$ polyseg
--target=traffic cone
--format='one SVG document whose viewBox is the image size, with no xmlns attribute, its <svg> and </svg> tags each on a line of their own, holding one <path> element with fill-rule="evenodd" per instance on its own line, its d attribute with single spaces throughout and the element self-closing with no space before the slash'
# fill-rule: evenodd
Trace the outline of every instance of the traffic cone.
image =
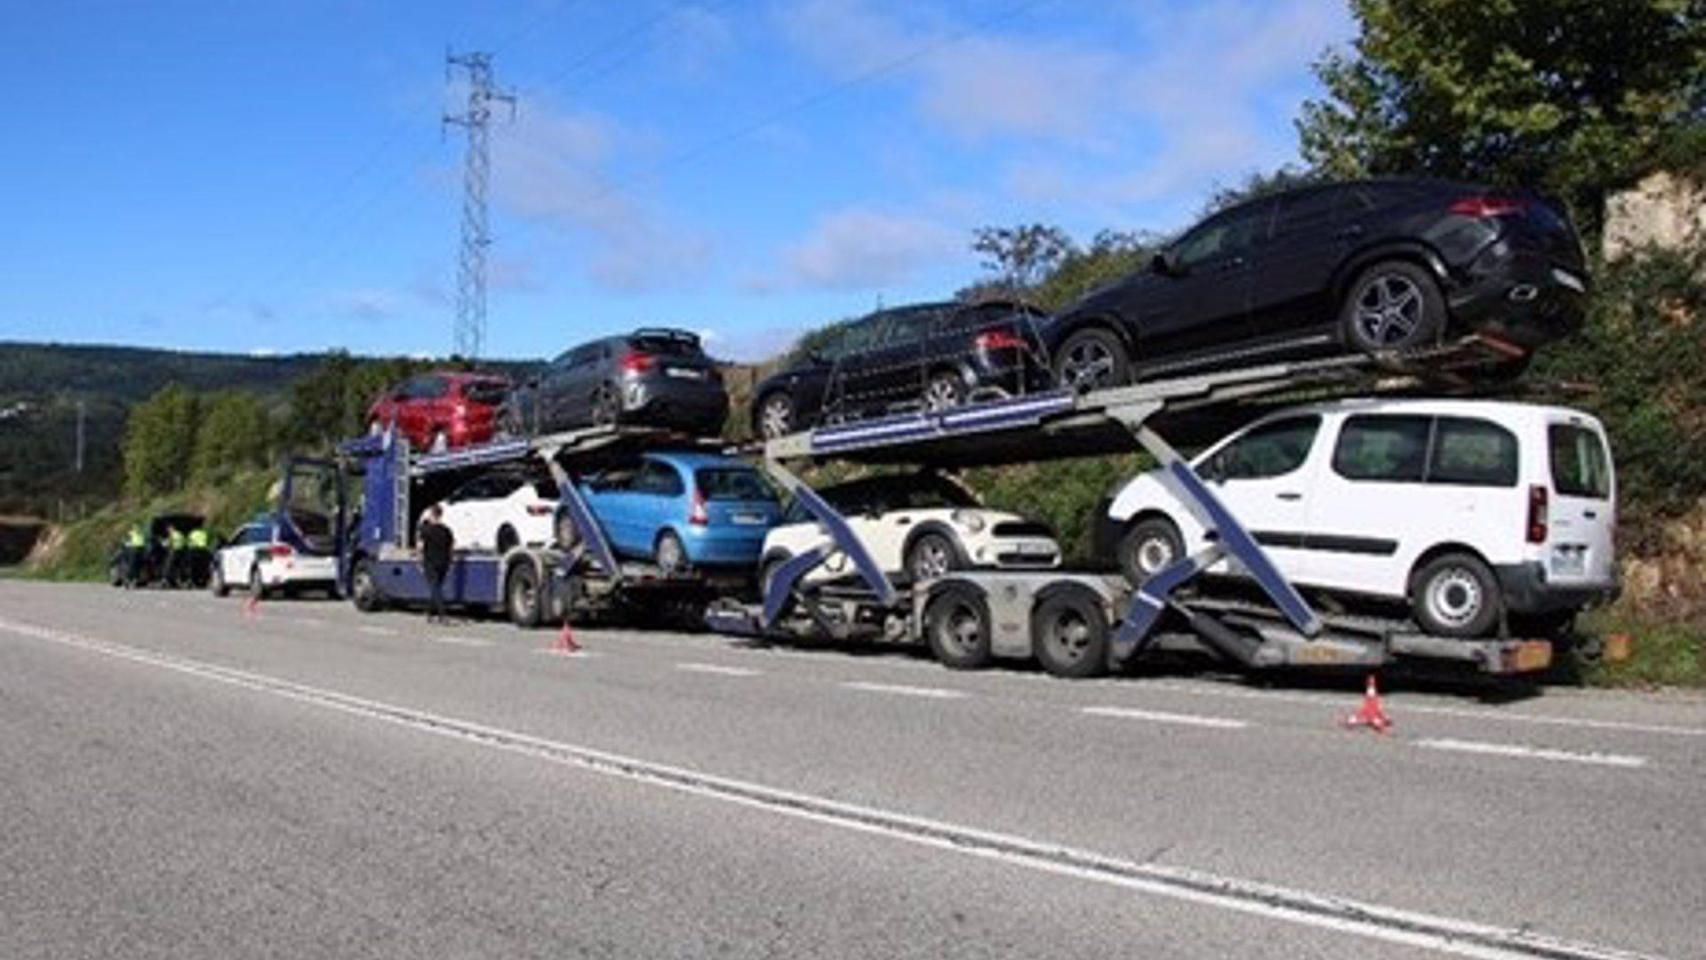
<svg viewBox="0 0 1706 960">
<path fill-rule="evenodd" d="M 581 647 L 575 640 L 568 620 L 564 618 L 560 630 L 556 638 L 548 649 L 553 652 L 557 652 L 565 654 L 573 654 L 581 651 Z"/>
<path fill-rule="evenodd" d="M 1378 733 L 1384 733 L 1394 724 L 1384 709 L 1377 687 L 1375 674 L 1370 674 L 1367 679 L 1364 699 L 1356 711 L 1345 716 L 1341 722 L 1347 729 L 1366 725 Z"/>
</svg>

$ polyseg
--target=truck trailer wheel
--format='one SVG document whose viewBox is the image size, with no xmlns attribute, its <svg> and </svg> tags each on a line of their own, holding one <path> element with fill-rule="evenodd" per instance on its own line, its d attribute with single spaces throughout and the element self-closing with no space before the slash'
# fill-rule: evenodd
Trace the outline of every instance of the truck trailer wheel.
<svg viewBox="0 0 1706 960">
<path fill-rule="evenodd" d="M 1033 651 L 1044 669 L 1052 675 L 1068 678 L 1086 678 L 1099 676 L 1106 672 L 1108 664 L 1109 625 L 1099 598 L 1087 590 L 1067 588 L 1057 590 L 1044 596 L 1033 609 L 1031 623 Z"/>
<path fill-rule="evenodd" d="M 951 669 L 977 669 L 987 666 L 991 659 L 991 620 L 987 603 L 981 592 L 967 585 L 951 584 L 940 589 L 927 605 L 924 616 L 925 636 L 933 655 L 945 666 Z"/>
<path fill-rule="evenodd" d="M 511 621 L 517 626 L 523 628 L 536 628 L 543 620 L 543 606 L 538 573 L 532 563 L 522 562 L 512 566 L 506 586 L 506 611 Z"/>
<path fill-rule="evenodd" d="M 357 609 L 366 613 L 378 612 L 385 607 L 385 599 L 374 572 L 371 559 L 363 558 L 356 562 L 351 577 L 351 599 Z"/>
</svg>

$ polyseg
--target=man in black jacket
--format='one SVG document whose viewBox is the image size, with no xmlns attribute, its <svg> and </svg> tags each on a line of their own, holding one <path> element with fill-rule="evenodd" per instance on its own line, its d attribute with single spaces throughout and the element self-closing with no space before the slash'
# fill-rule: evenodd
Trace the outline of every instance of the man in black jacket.
<svg viewBox="0 0 1706 960">
<path fill-rule="evenodd" d="M 447 623 L 443 598 L 443 581 L 450 567 L 454 546 L 453 532 L 442 522 L 442 508 L 436 504 L 430 508 L 420 524 L 419 539 L 423 572 L 426 578 L 429 591 L 428 622 Z"/>
</svg>

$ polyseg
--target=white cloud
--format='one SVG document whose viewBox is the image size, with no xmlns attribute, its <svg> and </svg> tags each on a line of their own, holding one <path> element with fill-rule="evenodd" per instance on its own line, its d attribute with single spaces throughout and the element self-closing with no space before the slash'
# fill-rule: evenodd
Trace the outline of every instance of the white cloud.
<svg viewBox="0 0 1706 960">
<path fill-rule="evenodd" d="M 965 246 L 961 234 L 932 219 L 861 208 L 848 208 L 830 214 L 821 219 L 804 238 L 786 249 L 782 257 L 786 285 L 815 288 L 838 289 L 878 288 L 907 281 L 925 268 L 949 259 Z"/>
<path fill-rule="evenodd" d="M 586 274 L 600 285 L 621 290 L 645 290 L 673 284 L 683 275 L 704 266 L 709 246 L 699 234 L 680 225 L 663 223 L 658 213 L 635 199 L 631 190 L 612 179 L 612 165 L 619 151 L 644 139 L 595 114 L 566 112 L 536 97 L 514 125 L 500 129 L 493 135 L 491 191 L 494 202 L 503 210 L 581 241 L 586 252 Z"/>
</svg>

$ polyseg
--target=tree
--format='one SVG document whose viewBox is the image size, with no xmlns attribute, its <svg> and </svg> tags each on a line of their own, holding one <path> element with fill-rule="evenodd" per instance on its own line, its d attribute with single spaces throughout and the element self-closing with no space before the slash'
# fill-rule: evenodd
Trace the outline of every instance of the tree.
<svg viewBox="0 0 1706 960">
<path fill-rule="evenodd" d="M 1032 299 L 1045 309 L 1058 310 L 1090 291 L 1147 267 L 1148 263 L 1163 242 L 1161 238 L 1151 233 L 1103 230 L 1094 237 L 1087 248 L 1073 247 L 1031 292 Z"/>
<path fill-rule="evenodd" d="M 1239 182 L 1230 186 L 1216 184 L 1201 214 L 1203 218 L 1246 201 L 1300 187 L 1322 182 L 1325 178 L 1319 171 L 1300 169 L 1287 163 L 1271 171 L 1251 171 Z"/>
<path fill-rule="evenodd" d="M 998 275 L 997 285 L 1012 291 L 1030 290 L 1076 249 L 1070 237 L 1058 227 L 1034 223 L 1010 227 L 984 227 L 976 230 L 972 250 L 984 256 L 983 267 Z"/>
<path fill-rule="evenodd" d="M 357 364 L 347 351 L 337 350 L 328 353 L 313 371 L 292 384 L 290 395 L 290 439 L 299 445 L 313 446 L 337 441 L 349 435 L 345 428 L 350 378 Z"/>
<path fill-rule="evenodd" d="M 203 414 L 195 443 L 192 477 L 199 483 L 226 477 L 239 470 L 265 466 L 272 448 L 271 428 L 266 409 L 252 393 L 229 391 L 205 397 L 202 402 Z"/>
<path fill-rule="evenodd" d="M 1706 8 L 1697 0 L 1350 0 L 1361 33 L 1349 52 L 1331 51 L 1314 66 L 1328 93 L 1325 99 L 1306 102 L 1298 127 L 1303 158 L 1314 168 L 1335 177 L 1413 173 L 1540 188 L 1568 199 L 1578 222 L 1596 234 L 1606 191 L 1645 171 L 1654 155 L 1683 128 L 1700 121 L 1706 106 Z"/>
<path fill-rule="evenodd" d="M 199 424 L 200 407 L 198 397 L 191 391 L 174 383 L 160 389 L 146 401 L 133 407 L 127 420 L 124 444 L 125 488 L 131 496 L 146 497 L 175 491 L 183 487 L 192 461 Z"/>
</svg>

